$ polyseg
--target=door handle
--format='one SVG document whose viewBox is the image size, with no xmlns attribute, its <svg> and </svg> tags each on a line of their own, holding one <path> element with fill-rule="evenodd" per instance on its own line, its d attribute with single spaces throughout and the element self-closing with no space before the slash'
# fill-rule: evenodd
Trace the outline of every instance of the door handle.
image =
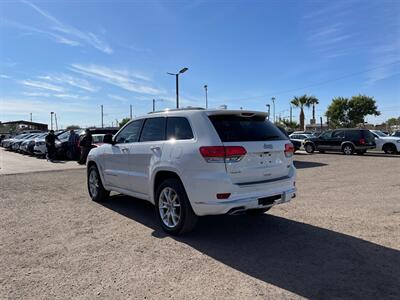
<svg viewBox="0 0 400 300">
<path fill-rule="evenodd" d="M 127 148 L 121 148 L 121 151 L 124 152 L 128 152 L 129 149 Z"/>
<path fill-rule="evenodd" d="M 158 146 L 152 146 L 151 145 L 150 150 L 154 151 L 158 151 L 162 149 Z"/>
</svg>

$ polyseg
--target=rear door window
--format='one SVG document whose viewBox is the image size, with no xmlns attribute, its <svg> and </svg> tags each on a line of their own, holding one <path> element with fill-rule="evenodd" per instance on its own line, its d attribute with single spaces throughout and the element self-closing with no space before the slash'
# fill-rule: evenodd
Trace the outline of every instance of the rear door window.
<svg viewBox="0 0 400 300">
<path fill-rule="evenodd" d="M 166 118 L 162 117 L 159 117 L 155 118 L 150 118 L 145 121 L 141 135 L 140 140 L 140 142 L 155 141 L 160 141 L 165 140 L 166 122 Z"/>
<path fill-rule="evenodd" d="M 288 139 L 275 125 L 265 120 L 265 117 L 257 115 L 253 116 L 227 115 L 211 115 L 209 118 L 217 132 L 222 142 L 238 142 L 255 141 L 278 140 L 284 140 Z"/>
<path fill-rule="evenodd" d="M 347 130 L 346 133 L 346 139 L 351 140 L 359 140 L 361 137 L 361 131 L 359 130 Z"/>
<path fill-rule="evenodd" d="M 167 134 L 166 139 L 169 140 L 169 139 L 184 140 L 192 139 L 193 137 L 193 133 L 190 125 L 187 119 L 183 117 L 168 117 L 167 120 Z"/>
<path fill-rule="evenodd" d="M 332 137 L 333 139 L 344 138 L 345 135 L 343 130 L 337 130 L 339 131 L 335 131 L 332 133 Z"/>
</svg>

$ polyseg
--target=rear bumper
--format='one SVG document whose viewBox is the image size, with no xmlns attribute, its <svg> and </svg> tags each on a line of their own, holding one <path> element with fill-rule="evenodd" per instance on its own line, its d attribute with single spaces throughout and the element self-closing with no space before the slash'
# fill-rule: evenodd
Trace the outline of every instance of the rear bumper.
<svg viewBox="0 0 400 300">
<path fill-rule="evenodd" d="M 187 193 L 193 209 L 197 216 L 226 214 L 237 208 L 244 210 L 270 207 L 276 205 L 286 203 L 295 197 L 296 189 L 295 184 L 296 172 L 294 167 L 292 167 L 289 175 L 273 182 L 262 182 L 254 184 L 244 185 L 233 184 L 226 174 L 208 174 L 191 179 L 195 183 L 195 187 L 190 189 L 186 188 Z M 229 199 L 217 199 L 215 195 L 219 193 L 231 193 Z M 259 199 L 273 197 L 278 198 L 264 205 L 260 203 Z"/>
</svg>

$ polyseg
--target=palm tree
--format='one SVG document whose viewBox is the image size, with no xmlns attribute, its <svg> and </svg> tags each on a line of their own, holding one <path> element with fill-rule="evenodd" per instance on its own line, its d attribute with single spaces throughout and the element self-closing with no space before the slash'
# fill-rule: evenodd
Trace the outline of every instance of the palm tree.
<svg viewBox="0 0 400 300">
<path fill-rule="evenodd" d="M 304 130 L 304 118 L 305 120 L 304 111 L 304 107 L 310 107 L 311 103 L 309 99 L 311 98 L 305 94 L 305 95 L 298 97 L 297 96 L 292 99 L 291 104 L 295 106 L 296 107 L 300 108 L 300 114 L 299 118 L 300 122 L 300 130 Z"/>
<path fill-rule="evenodd" d="M 312 106 L 313 110 L 312 111 L 312 120 L 313 118 L 314 122 L 316 122 L 315 115 L 315 105 L 319 104 L 319 100 L 314 96 L 309 96 L 309 101 Z"/>
</svg>

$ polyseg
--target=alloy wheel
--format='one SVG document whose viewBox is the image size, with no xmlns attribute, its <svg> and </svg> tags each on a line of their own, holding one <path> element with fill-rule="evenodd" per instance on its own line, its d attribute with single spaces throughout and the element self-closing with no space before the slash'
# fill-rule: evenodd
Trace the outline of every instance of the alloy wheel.
<svg viewBox="0 0 400 300">
<path fill-rule="evenodd" d="M 99 187 L 99 182 L 97 173 L 95 169 L 92 169 L 89 176 L 89 185 L 90 193 L 93 199 L 94 198 L 97 196 L 97 195 Z"/>
<path fill-rule="evenodd" d="M 158 206 L 161 219 L 165 226 L 169 228 L 173 228 L 177 226 L 181 218 L 181 205 L 179 197 L 176 191 L 170 187 L 166 187 L 160 193 Z"/>
</svg>

